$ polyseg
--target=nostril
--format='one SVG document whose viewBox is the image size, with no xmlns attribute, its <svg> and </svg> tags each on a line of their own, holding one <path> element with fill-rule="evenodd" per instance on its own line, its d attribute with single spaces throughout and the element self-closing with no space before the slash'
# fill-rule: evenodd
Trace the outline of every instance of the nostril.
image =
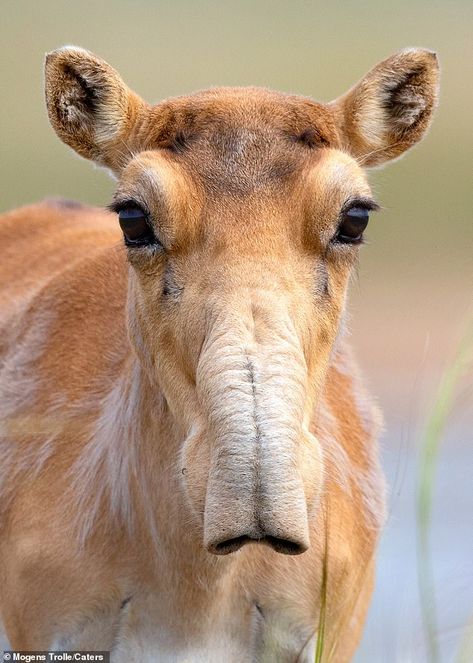
<svg viewBox="0 0 473 663">
<path fill-rule="evenodd" d="M 241 536 L 219 542 L 219 543 L 212 545 L 208 546 L 209 552 L 220 555 L 225 555 L 234 552 L 238 550 L 244 545 L 255 540 L 248 536 L 245 535 Z"/>
<path fill-rule="evenodd" d="M 280 538 L 269 535 L 260 537 L 254 537 L 244 535 L 219 542 L 208 547 L 209 552 L 219 555 L 225 555 L 237 551 L 246 544 L 251 543 L 259 543 L 267 545 L 277 552 L 282 554 L 295 555 L 301 554 L 307 550 L 307 545 L 301 543 Z"/>
<path fill-rule="evenodd" d="M 262 543 L 265 543 L 271 547 L 277 552 L 284 554 L 293 555 L 297 555 L 302 553 L 307 550 L 308 546 L 303 544 L 299 542 L 292 541 L 271 536 L 267 536 L 262 539 Z"/>
</svg>

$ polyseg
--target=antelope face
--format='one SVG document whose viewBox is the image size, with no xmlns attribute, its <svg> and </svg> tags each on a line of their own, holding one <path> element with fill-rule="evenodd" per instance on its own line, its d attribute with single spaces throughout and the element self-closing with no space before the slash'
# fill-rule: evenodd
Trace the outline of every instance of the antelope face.
<svg viewBox="0 0 473 663">
<path fill-rule="evenodd" d="M 407 50 L 380 64 L 344 96 L 329 105 L 258 89 L 216 89 L 149 107 L 125 86 L 114 69 L 91 54 L 77 48 L 65 48 L 48 55 L 46 70 L 47 103 L 52 124 L 62 139 L 81 154 L 113 169 L 119 181 L 112 208 L 118 213 L 130 262 L 129 301 L 130 336 L 142 364 L 153 381 L 158 381 L 183 438 L 179 468 L 184 468 L 183 485 L 191 509 L 202 526 L 204 547 L 216 554 L 230 553 L 249 541 L 265 542 L 280 552 L 298 554 L 309 547 L 308 520 L 316 507 L 323 480 L 323 460 L 319 444 L 309 428 L 343 313 L 347 285 L 374 202 L 362 168 L 398 156 L 425 133 L 435 101 L 438 70 L 435 55 L 425 50 Z"/>
<path fill-rule="evenodd" d="M 134 344 L 144 363 L 158 378 L 177 421 L 185 420 L 182 458 L 185 486 L 196 514 L 203 514 L 205 546 L 212 552 L 227 553 L 249 540 L 269 541 L 279 551 L 297 553 L 308 547 L 308 515 L 317 502 L 323 471 L 319 444 L 309 431 L 310 418 L 336 335 L 350 269 L 355 260 L 372 201 L 364 176 L 354 159 L 337 149 L 338 135 L 329 115 L 316 105 L 306 110 L 306 102 L 258 90 L 243 92 L 221 90 L 182 101 L 184 114 L 191 104 L 192 125 L 179 121 L 179 145 L 142 152 L 124 168 L 114 202 L 125 236 L 132 270 L 130 305 Z M 305 136 L 315 125 L 317 142 L 309 143 Z"/>
</svg>

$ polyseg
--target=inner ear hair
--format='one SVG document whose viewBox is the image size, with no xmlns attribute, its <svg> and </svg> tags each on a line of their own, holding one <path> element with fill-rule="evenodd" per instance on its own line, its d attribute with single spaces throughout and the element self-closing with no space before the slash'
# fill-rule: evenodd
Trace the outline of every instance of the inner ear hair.
<svg viewBox="0 0 473 663">
<path fill-rule="evenodd" d="M 117 145 L 125 143 L 144 102 L 127 87 L 119 75 L 109 64 L 86 50 L 72 46 L 58 49 L 46 55 L 45 72 L 45 88 L 48 113 L 51 123 L 60 138 L 82 156 L 117 171 L 121 166 L 119 154 L 124 150 Z"/>
<path fill-rule="evenodd" d="M 103 87 L 92 80 L 88 79 L 82 74 L 70 65 L 65 65 L 63 69 L 64 79 L 66 83 L 58 100 L 58 110 L 62 115 L 63 122 L 70 122 L 75 124 L 90 123 L 96 113 L 100 98 L 105 96 L 103 93 Z"/>
<path fill-rule="evenodd" d="M 345 148 L 365 166 L 378 165 L 399 156 L 422 138 L 428 128 L 437 101 L 439 70 L 436 54 L 426 49 L 407 49 L 394 55 L 375 66 L 359 83 L 332 104 L 343 138 Z"/>
<path fill-rule="evenodd" d="M 392 76 L 385 80 L 380 92 L 381 98 L 381 104 L 391 121 L 390 129 L 394 133 L 403 133 L 406 129 L 410 129 L 434 103 L 434 92 L 428 84 L 429 80 L 425 67 L 419 65 L 415 65 L 406 71 L 392 72 Z"/>
</svg>

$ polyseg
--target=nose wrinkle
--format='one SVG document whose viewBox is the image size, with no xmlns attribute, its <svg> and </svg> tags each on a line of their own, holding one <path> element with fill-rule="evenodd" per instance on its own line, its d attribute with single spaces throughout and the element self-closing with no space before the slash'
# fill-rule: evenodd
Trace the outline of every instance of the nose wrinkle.
<svg viewBox="0 0 473 663">
<path fill-rule="evenodd" d="M 253 481 L 254 507 L 254 520 L 259 531 L 261 527 L 259 513 L 257 507 L 259 500 L 258 498 L 261 491 L 261 452 L 262 432 L 258 417 L 257 392 L 255 377 L 255 370 L 254 365 L 248 354 L 249 353 L 245 353 L 247 364 L 247 372 L 248 378 L 251 388 L 253 399 L 253 410 L 252 414 L 254 430 L 255 446 L 255 455 L 254 460 L 255 464 Z"/>
<path fill-rule="evenodd" d="M 221 326 L 206 346 L 201 366 L 199 383 L 212 432 L 212 447 L 204 513 L 204 543 L 212 553 L 221 541 L 258 540 L 276 542 L 282 540 L 295 542 L 300 550 L 308 546 L 307 508 L 304 486 L 298 461 L 298 442 L 300 438 L 305 387 L 304 366 L 299 340 L 288 314 L 280 303 L 264 300 L 253 306 L 250 299 L 242 316 L 242 306 L 238 306 L 238 320 L 232 317 L 221 320 Z"/>
<path fill-rule="evenodd" d="M 253 401 L 253 410 L 252 414 L 254 430 L 255 434 L 255 441 L 259 443 L 262 433 L 261 428 L 258 420 L 257 401 L 257 390 L 255 378 L 255 371 L 254 364 L 247 353 L 245 353 L 247 375 L 251 390 Z"/>
</svg>

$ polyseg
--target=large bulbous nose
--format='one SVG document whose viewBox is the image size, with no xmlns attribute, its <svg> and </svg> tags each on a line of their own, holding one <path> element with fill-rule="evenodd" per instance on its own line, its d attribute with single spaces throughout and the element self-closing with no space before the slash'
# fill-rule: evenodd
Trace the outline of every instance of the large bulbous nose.
<svg viewBox="0 0 473 663">
<path fill-rule="evenodd" d="M 279 553 L 297 555 L 307 550 L 309 546 L 309 535 L 307 507 L 302 483 L 293 471 L 289 477 L 278 469 L 280 476 L 279 480 L 272 483 L 258 476 L 259 467 L 248 468 L 242 473 L 233 473 L 232 462 L 228 458 L 224 474 L 213 471 L 208 486 L 204 517 L 204 544 L 208 551 L 214 554 L 223 555 L 236 551 L 247 543 L 258 543 L 267 545 Z M 235 465 L 242 465 L 240 461 L 233 456 Z"/>
<path fill-rule="evenodd" d="M 308 515 L 320 490 L 323 474 L 319 443 L 304 427 L 309 378 L 301 341 L 286 307 L 271 293 L 264 296 L 260 293 L 257 303 L 252 306 L 240 303 L 231 314 L 225 311 L 213 326 L 200 357 L 197 373 L 197 390 L 207 430 L 205 435 L 208 452 L 208 474 L 202 503 L 205 548 L 213 554 L 228 554 L 249 543 L 264 544 L 283 554 L 301 554 L 309 547 Z"/>
</svg>

